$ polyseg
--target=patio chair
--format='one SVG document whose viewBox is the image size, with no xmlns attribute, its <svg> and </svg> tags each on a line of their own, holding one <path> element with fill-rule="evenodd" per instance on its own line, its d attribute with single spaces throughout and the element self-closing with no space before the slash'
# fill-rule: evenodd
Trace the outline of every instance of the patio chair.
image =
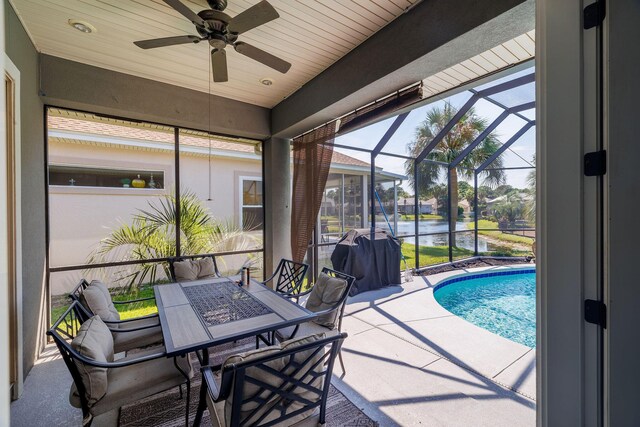
<svg viewBox="0 0 640 427">
<path fill-rule="evenodd" d="M 193 426 L 199 426 L 204 408 L 208 405 L 211 422 L 214 427 L 243 426 L 311 426 L 324 425 L 327 399 L 335 357 L 347 335 L 343 334 L 326 337 L 325 333 L 296 339 L 273 346 L 251 351 L 228 358 L 222 366 L 217 379 L 211 367 L 207 366 L 202 368 L 202 384 L 198 409 Z"/>
<path fill-rule="evenodd" d="M 190 281 L 207 278 L 217 277 L 221 277 L 217 264 L 216 259 L 214 255 L 203 255 L 199 257 L 173 257 L 168 260 L 170 273 L 172 281 Z"/>
<path fill-rule="evenodd" d="M 299 298 L 302 288 L 303 282 L 307 272 L 309 265 L 282 258 L 279 263 L 273 274 L 261 283 L 266 286 L 275 279 L 274 286 L 275 291 L 288 298 L 293 299 L 298 303 Z M 261 341 L 268 345 L 274 345 L 274 339 L 273 334 L 269 334 L 268 338 L 262 335 L 256 336 L 256 347 L 258 349 Z"/>
<path fill-rule="evenodd" d="M 307 264 L 285 259 L 281 259 L 274 273 L 262 283 L 266 286 L 275 279 L 274 286 L 275 291 L 298 301 L 299 295 L 302 289 L 303 282 L 309 267 Z"/>
<path fill-rule="evenodd" d="M 74 301 L 47 333 L 54 340 L 73 379 L 69 399 L 72 406 L 83 409 L 83 426 L 89 426 L 95 417 L 147 397 L 186 383 L 186 418 L 187 424 L 191 380 L 193 373 L 188 357 L 168 358 L 163 348 L 157 347 L 149 351 L 126 357 L 118 360 L 114 360 L 114 341 L 110 330 L 99 316 L 94 316 L 82 323 L 76 315 L 79 302 Z"/>
<path fill-rule="evenodd" d="M 316 314 L 315 319 L 297 326 L 293 326 L 275 331 L 274 336 L 281 342 L 297 337 L 314 335 L 319 333 L 334 334 L 339 334 L 341 330 L 345 304 L 351 288 L 355 281 L 355 277 L 324 267 L 313 287 L 309 290 L 298 295 L 300 297 L 309 295 L 305 303 L 305 307 Z M 346 373 L 341 353 L 339 351 L 339 359 L 343 372 Z"/>
<path fill-rule="evenodd" d="M 75 306 L 76 315 L 82 323 L 97 314 L 113 333 L 115 344 L 116 353 L 159 343 L 163 340 L 158 313 L 130 319 L 121 320 L 115 305 L 123 306 L 144 301 L 154 300 L 154 297 L 143 298 L 125 301 L 113 301 L 106 285 L 98 280 L 93 280 L 90 284 L 83 278 L 69 296 L 71 300 L 79 303 Z"/>
</svg>

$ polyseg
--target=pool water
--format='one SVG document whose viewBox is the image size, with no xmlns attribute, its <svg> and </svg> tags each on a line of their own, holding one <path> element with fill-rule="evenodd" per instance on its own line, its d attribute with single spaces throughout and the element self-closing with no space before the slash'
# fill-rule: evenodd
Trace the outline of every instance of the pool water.
<svg viewBox="0 0 640 427">
<path fill-rule="evenodd" d="M 520 271 L 476 274 L 449 279 L 438 285 L 434 292 L 434 296 L 440 305 L 452 313 L 478 326 L 511 340 L 529 347 L 535 347 L 536 342 L 535 277 L 535 270 L 518 270 Z"/>
</svg>

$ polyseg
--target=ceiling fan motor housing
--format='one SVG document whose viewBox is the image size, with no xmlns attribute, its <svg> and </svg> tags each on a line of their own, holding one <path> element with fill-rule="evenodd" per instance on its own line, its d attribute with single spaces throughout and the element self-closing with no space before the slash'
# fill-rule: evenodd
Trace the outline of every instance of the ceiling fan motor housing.
<svg viewBox="0 0 640 427">
<path fill-rule="evenodd" d="M 222 11 L 227 7 L 227 0 L 207 0 L 207 2 L 211 8 L 215 10 Z"/>
</svg>

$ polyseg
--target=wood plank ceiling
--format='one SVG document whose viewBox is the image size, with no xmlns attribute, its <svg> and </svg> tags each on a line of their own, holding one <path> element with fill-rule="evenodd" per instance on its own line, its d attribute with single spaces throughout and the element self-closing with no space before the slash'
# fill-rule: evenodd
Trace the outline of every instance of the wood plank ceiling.
<svg viewBox="0 0 640 427">
<path fill-rule="evenodd" d="M 83 63 L 205 92 L 210 91 L 214 94 L 270 108 L 274 106 L 401 14 L 418 0 L 269 0 L 279 13 L 281 18 L 243 34 L 240 38 L 293 64 L 291 70 L 283 75 L 228 48 L 229 82 L 215 84 L 210 77 L 209 46 L 205 43 L 160 48 L 145 51 L 133 45 L 133 41 L 154 38 L 197 33 L 192 23 L 159 0 L 10 0 L 38 50 L 44 53 Z M 258 2 L 258 0 L 230 0 L 225 12 L 232 17 Z M 84 20 L 96 27 L 96 33 L 85 34 L 67 25 L 70 19 Z M 184 4 L 196 12 L 209 8 L 205 0 L 183 0 Z M 261 78 L 270 78 L 275 81 L 271 87 L 260 83 Z"/>
<path fill-rule="evenodd" d="M 423 96 L 426 98 L 435 96 L 448 90 L 497 71 L 534 58 L 535 54 L 535 31 L 532 30 L 464 61 L 426 78 L 423 81 Z"/>
</svg>

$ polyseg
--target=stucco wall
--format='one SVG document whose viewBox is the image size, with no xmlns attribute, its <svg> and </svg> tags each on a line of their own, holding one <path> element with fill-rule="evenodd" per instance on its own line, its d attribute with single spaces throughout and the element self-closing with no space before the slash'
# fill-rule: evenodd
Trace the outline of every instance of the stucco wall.
<svg viewBox="0 0 640 427">
<path fill-rule="evenodd" d="M 105 188 L 58 186 L 50 186 L 50 260 L 52 267 L 85 264 L 89 255 L 110 232 L 122 224 L 130 224 L 134 215 L 141 209 L 148 210 L 149 202 L 156 201 L 175 187 L 174 168 L 174 152 L 156 152 L 58 142 L 52 141 L 49 145 L 49 159 L 52 164 L 101 166 L 122 169 L 162 170 L 165 174 L 165 188 L 161 190 L 122 188 Z M 211 157 L 211 200 L 209 200 L 209 159 L 205 156 L 197 156 L 184 153 L 181 157 L 181 187 L 183 192 L 192 191 L 215 218 L 240 224 L 240 176 L 260 177 L 262 168 L 260 159 L 234 159 L 219 157 Z M 79 279 L 78 273 L 54 273 L 51 277 L 51 295 L 57 295 L 70 291 Z"/>
<path fill-rule="evenodd" d="M 45 312 L 44 301 L 45 253 L 45 212 L 44 181 L 44 145 L 43 106 L 38 96 L 38 54 L 19 21 L 11 5 L 4 0 L 4 29 L 6 54 L 20 71 L 21 86 L 20 90 L 21 140 L 21 189 L 22 254 L 23 258 L 22 279 L 23 343 L 23 371 L 24 377 L 32 367 L 40 347 L 44 333 L 41 314 Z"/>
</svg>

